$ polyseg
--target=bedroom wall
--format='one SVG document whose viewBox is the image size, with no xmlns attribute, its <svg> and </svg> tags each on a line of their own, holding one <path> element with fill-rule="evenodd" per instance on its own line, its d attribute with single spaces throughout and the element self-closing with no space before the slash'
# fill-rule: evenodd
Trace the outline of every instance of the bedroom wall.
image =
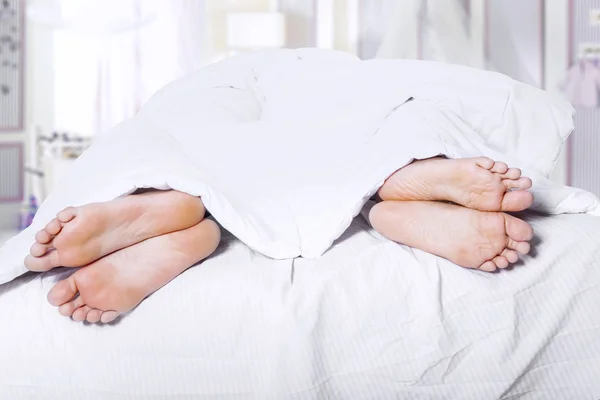
<svg viewBox="0 0 600 400">
<path fill-rule="evenodd" d="M 589 80 L 581 83 L 585 87 L 593 85 L 594 101 L 587 106 L 583 106 L 576 103 L 575 131 L 569 141 L 569 154 L 567 166 L 568 170 L 568 179 L 571 184 L 600 196 L 600 104 L 598 100 L 600 89 L 598 82 L 591 82 Z M 566 79 L 567 67 L 576 66 L 580 59 L 581 46 L 600 46 L 600 25 L 597 20 L 592 24 L 591 19 L 592 12 L 597 13 L 600 9 L 600 0 L 569 0 L 569 46 L 568 63 L 564 67 L 563 75 Z M 599 56 L 597 55 L 593 58 L 588 60 L 596 69 L 597 74 L 600 69 Z"/>
<path fill-rule="evenodd" d="M 54 115 L 53 100 L 54 96 L 53 61 L 53 44 L 52 35 L 45 29 L 29 22 L 26 27 L 25 92 L 25 127 L 23 131 L 0 134 L 0 143 L 23 143 L 25 154 L 28 150 L 28 137 L 26 133 L 33 129 L 34 123 L 44 129 L 51 129 L 53 125 Z M 0 231 L 16 229 L 18 222 L 17 214 L 21 205 L 18 201 L 17 202 L 0 203 Z"/>
<path fill-rule="evenodd" d="M 544 87 L 543 25 L 543 14 L 544 0 L 531 0 L 524 2 L 520 0 L 488 0 L 486 4 L 487 8 L 486 12 L 487 32 L 486 54 L 491 68 L 510 76 L 520 81 L 539 87 Z"/>
<path fill-rule="evenodd" d="M 491 34 L 488 46 L 493 49 L 491 53 L 492 61 L 500 71 L 531 84 L 541 87 L 548 92 L 558 96 L 564 96 L 559 87 L 564 77 L 569 61 L 568 51 L 569 45 L 569 0 L 532 0 L 528 2 L 523 2 L 519 0 L 482 0 L 492 4 L 492 18 L 487 17 Z M 568 149 L 565 145 L 552 176 L 552 180 L 560 184 L 568 184 Z M 510 33 L 505 30 L 499 22 L 508 20 L 521 22 L 513 25 Z M 520 68 L 518 63 L 505 63 L 509 60 L 516 58 L 523 60 Z M 507 46 L 502 44 L 506 36 L 510 37 L 509 44 L 517 46 Z"/>
<path fill-rule="evenodd" d="M 213 54 L 227 53 L 227 25 L 226 21 L 227 13 L 236 11 L 243 12 L 260 12 L 267 11 L 275 4 L 270 0 L 230 0 L 226 1 L 220 0 L 208 0 L 207 3 L 209 19 L 206 23 L 212 35 L 212 50 Z"/>
<path fill-rule="evenodd" d="M 589 25 L 589 9 L 594 8 L 600 8 L 600 0 L 553 0 L 546 1 L 545 16 L 545 89 L 549 92 L 560 96 L 564 96 L 559 86 L 564 79 L 568 68 L 575 59 L 578 43 L 585 41 L 600 43 L 600 27 Z M 576 118 L 576 130 L 562 153 L 552 179 L 557 182 L 583 188 L 600 196 L 600 173 L 598 163 L 600 159 L 600 145 L 599 136 L 597 132 L 600 125 L 600 111 L 594 110 L 579 109 Z M 571 13 L 570 6 L 576 6 L 581 9 L 580 18 L 570 21 Z M 579 34 L 571 34 L 571 28 Z"/>
<path fill-rule="evenodd" d="M 493 65 L 500 71 L 521 80 L 539 87 L 557 96 L 563 96 L 559 86 L 565 75 L 566 68 L 569 63 L 568 55 L 569 41 L 569 0 L 557 0 L 545 1 L 535 0 L 525 3 L 519 0 L 485 0 L 493 6 L 488 12 L 492 17 L 487 18 L 489 24 L 488 28 L 490 33 L 488 47 L 492 50 L 489 54 Z M 565 146 L 551 178 L 556 182 L 562 184 L 568 184 L 568 148 Z M 503 28 L 507 20 L 521 22 L 513 24 L 510 33 Z M 507 62 L 515 59 L 521 59 L 521 63 Z M 510 41 L 505 41 L 504 37 L 509 37 Z"/>
<path fill-rule="evenodd" d="M 568 0 L 554 0 L 550 1 L 536 0 L 525 2 L 518 0 L 487 0 L 488 7 L 486 20 L 488 24 L 488 54 L 492 67 L 514 78 L 541 88 L 555 95 L 562 96 L 559 86 L 560 81 L 564 78 L 565 69 L 568 62 L 567 56 L 568 40 Z M 567 147 L 565 146 L 557 164 L 551 179 L 560 184 L 568 184 Z M 505 28 L 510 23 L 510 29 Z"/>
<path fill-rule="evenodd" d="M 337 12 L 344 13 L 345 2 L 354 0 L 231 0 L 227 1 L 219 0 L 208 0 L 209 14 L 208 28 L 212 35 L 212 54 L 217 55 L 227 52 L 227 32 L 226 17 L 228 12 L 262 12 L 278 10 L 286 15 L 287 32 L 286 30 L 287 48 L 298 48 L 316 46 L 318 41 L 317 18 L 321 18 L 323 23 Z M 321 47 L 336 47 L 332 41 L 331 46 L 321 43 Z M 322 25 L 321 31 L 329 29 Z M 334 29 L 332 23 L 330 29 Z"/>
<path fill-rule="evenodd" d="M 568 64 L 568 42 L 569 38 L 568 15 L 568 6 L 569 0 L 552 0 L 546 2 L 544 13 L 545 20 L 544 35 L 545 69 L 545 90 L 555 95 L 562 96 L 559 86 L 564 77 L 565 71 Z M 552 178 L 556 182 L 562 184 L 567 184 L 568 179 L 567 156 L 566 150 L 562 152 Z"/>
</svg>

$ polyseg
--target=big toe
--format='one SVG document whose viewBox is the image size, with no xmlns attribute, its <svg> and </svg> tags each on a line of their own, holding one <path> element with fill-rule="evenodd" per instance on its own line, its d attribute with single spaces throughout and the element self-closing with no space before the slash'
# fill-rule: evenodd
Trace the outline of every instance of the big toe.
<svg viewBox="0 0 600 400">
<path fill-rule="evenodd" d="M 533 193 L 523 190 L 518 190 L 505 193 L 502 202 L 502 211 L 513 212 L 523 211 L 531 207 L 534 201 Z"/>
<path fill-rule="evenodd" d="M 74 299 L 78 292 L 74 279 L 71 277 L 59 282 L 52 288 L 48 294 L 47 298 L 50 304 L 54 306 L 59 307 L 69 302 Z"/>
<path fill-rule="evenodd" d="M 526 222 L 520 219 L 505 214 L 505 225 L 506 233 L 511 240 L 518 242 L 526 242 L 530 241 L 533 237 L 534 232 L 531 226 Z"/>
</svg>

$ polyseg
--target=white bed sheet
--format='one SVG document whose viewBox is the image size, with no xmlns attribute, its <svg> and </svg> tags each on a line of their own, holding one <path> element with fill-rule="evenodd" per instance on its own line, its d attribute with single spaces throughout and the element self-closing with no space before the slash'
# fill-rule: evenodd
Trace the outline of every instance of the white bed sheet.
<svg viewBox="0 0 600 400">
<path fill-rule="evenodd" d="M 106 326 L 78 324 L 60 316 L 44 299 L 47 292 L 66 270 L 38 275 L 30 274 L 0 288 L 0 399 L 267 399 L 384 399 L 399 398 L 422 399 L 600 399 L 600 218 L 582 215 L 542 216 L 528 215 L 537 235 L 534 253 L 511 271 L 489 274 L 465 270 L 439 258 L 386 241 L 373 232 L 360 215 L 333 248 L 319 259 L 273 260 L 258 254 L 227 234 L 216 256 L 186 272 L 115 325 Z"/>
</svg>

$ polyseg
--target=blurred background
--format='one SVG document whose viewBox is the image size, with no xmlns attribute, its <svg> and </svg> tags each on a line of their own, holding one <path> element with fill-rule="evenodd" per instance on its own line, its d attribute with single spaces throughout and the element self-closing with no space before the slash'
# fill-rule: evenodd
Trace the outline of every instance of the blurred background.
<svg viewBox="0 0 600 400">
<path fill-rule="evenodd" d="M 600 195 L 600 148 L 598 96 L 600 85 L 600 0 L 0 0 L 0 240 L 29 224 L 38 206 L 97 134 L 134 115 L 149 97 L 167 83 L 204 66 L 239 52 L 253 49 L 315 47 L 339 50 L 352 53 L 363 59 L 380 58 L 432 59 L 498 71 L 566 98 L 577 107 L 576 132 L 569 141 L 553 177 L 554 181 L 583 188 Z"/>
</svg>

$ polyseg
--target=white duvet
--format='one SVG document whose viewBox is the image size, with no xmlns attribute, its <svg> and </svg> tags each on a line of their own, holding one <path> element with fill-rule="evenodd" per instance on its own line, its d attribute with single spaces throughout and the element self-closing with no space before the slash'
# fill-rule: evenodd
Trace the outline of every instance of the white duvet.
<svg viewBox="0 0 600 400">
<path fill-rule="evenodd" d="M 33 225 L 0 249 L 0 284 L 24 273 L 23 261 L 37 231 L 65 207 L 110 200 L 142 188 L 174 189 L 202 197 L 207 208 L 224 227 L 253 249 L 275 259 L 319 257 L 346 230 L 354 216 L 391 173 L 417 158 L 425 158 L 443 154 L 449 157 L 486 156 L 520 167 L 534 179 L 535 209 L 551 213 L 600 213 L 599 200 L 586 192 L 551 185 L 544 177 L 551 172 L 563 142 L 573 128 L 572 109 L 567 103 L 499 74 L 441 64 L 410 61 L 361 61 L 341 53 L 313 50 L 287 51 L 283 50 L 239 56 L 210 67 L 168 86 L 154 97 L 133 120 L 125 122 L 101 137 L 77 162 L 72 173 L 41 207 Z"/>
</svg>

